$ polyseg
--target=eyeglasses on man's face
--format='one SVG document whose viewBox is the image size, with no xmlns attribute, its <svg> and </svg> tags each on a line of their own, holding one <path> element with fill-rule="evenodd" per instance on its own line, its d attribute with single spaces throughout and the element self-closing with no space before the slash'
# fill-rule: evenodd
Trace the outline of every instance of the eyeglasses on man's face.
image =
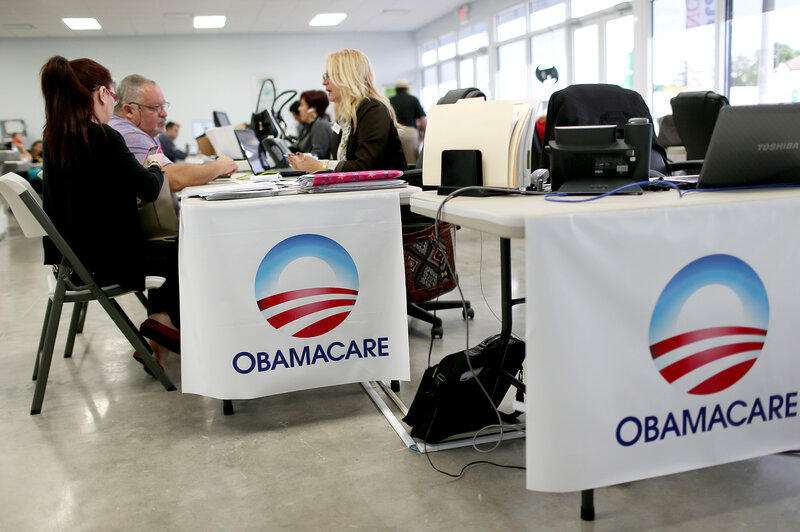
<svg viewBox="0 0 800 532">
<path fill-rule="evenodd" d="M 142 108 L 148 109 L 156 113 L 160 113 L 162 110 L 167 111 L 170 105 L 170 102 L 166 102 L 163 104 L 156 105 L 154 106 L 146 105 L 136 102 L 129 102 L 129 105 L 136 105 Z"/>
</svg>

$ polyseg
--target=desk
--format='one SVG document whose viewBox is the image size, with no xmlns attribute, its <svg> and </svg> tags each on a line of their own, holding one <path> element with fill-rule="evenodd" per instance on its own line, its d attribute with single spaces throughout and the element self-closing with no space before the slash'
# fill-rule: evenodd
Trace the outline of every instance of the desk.
<svg viewBox="0 0 800 532">
<path fill-rule="evenodd" d="M 182 356 L 182 391 L 223 399 L 244 399 L 321 386 L 376 380 L 408 380 L 410 376 L 398 189 L 385 191 L 309 194 L 209 202 L 198 198 L 183 198 L 180 225 L 180 257 Z"/>
<path fill-rule="evenodd" d="M 442 219 L 501 236 L 501 250 L 513 238 L 526 238 L 526 438 L 527 488 L 542 491 L 577 491 L 760 456 L 800 447 L 799 407 L 800 358 L 795 355 L 800 306 L 800 291 L 795 277 L 800 265 L 800 190 L 794 188 L 688 194 L 680 199 L 675 191 L 605 198 L 589 203 L 551 203 L 540 197 L 457 198 L 445 205 Z M 411 196 L 411 211 L 433 217 L 443 197 L 425 191 Z M 503 275 L 504 301 L 510 297 L 510 274 Z M 713 344 L 727 327 L 732 329 L 721 344 Z M 699 331 L 719 333 L 698 339 Z M 504 317 L 504 329 L 510 326 L 510 314 Z"/>
</svg>

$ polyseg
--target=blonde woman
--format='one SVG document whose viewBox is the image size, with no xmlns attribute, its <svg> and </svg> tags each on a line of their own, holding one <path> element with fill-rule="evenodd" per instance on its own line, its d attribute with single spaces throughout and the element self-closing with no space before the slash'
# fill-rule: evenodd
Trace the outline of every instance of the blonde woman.
<svg viewBox="0 0 800 532">
<path fill-rule="evenodd" d="M 352 49 L 345 49 L 329 54 L 326 58 L 326 70 L 323 76 L 323 84 L 334 107 L 335 120 L 332 127 L 331 160 L 317 160 L 299 153 L 288 157 L 293 168 L 308 172 L 330 169 L 340 172 L 347 171 L 380 170 L 405 170 L 407 166 L 398 133 L 395 113 L 387 98 L 376 89 L 374 72 L 368 58 L 362 52 Z"/>
</svg>

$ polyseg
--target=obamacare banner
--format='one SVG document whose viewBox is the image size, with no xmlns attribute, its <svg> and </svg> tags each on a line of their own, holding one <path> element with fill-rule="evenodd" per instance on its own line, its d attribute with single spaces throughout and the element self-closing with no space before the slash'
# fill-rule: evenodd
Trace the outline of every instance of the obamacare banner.
<svg viewBox="0 0 800 532">
<path fill-rule="evenodd" d="M 800 448 L 800 283 L 796 280 L 800 265 L 800 197 L 780 197 L 776 199 L 730 202 L 680 200 L 677 207 L 564 215 L 528 220 L 526 227 L 527 411 L 527 488 L 542 491 L 576 491 L 672 473 Z"/>
<path fill-rule="evenodd" d="M 183 391 L 223 399 L 244 399 L 315 387 L 374 380 L 409 380 L 409 361 L 400 211 L 397 191 L 366 193 L 303 195 L 215 202 L 192 199 L 183 201 L 180 230 L 181 366 Z"/>
</svg>

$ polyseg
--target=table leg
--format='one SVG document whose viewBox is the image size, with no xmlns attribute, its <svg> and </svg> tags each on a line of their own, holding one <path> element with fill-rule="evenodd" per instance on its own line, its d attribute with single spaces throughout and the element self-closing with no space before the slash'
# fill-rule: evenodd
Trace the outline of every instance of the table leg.
<svg viewBox="0 0 800 532">
<path fill-rule="evenodd" d="M 580 513 L 582 521 L 593 521 L 595 518 L 595 513 L 593 493 L 593 488 L 588 490 L 583 490 L 581 493 L 581 506 Z"/>
<path fill-rule="evenodd" d="M 505 353 L 512 334 L 513 316 L 512 312 L 513 306 L 525 302 L 525 298 L 520 298 L 514 299 L 512 293 L 511 262 L 511 241 L 507 238 L 500 238 L 500 263 L 501 285 L 501 322 L 500 353 Z M 515 376 L 509 374 L 501 369 L 501 376 L 509 382 L 519 390 L 524 393 L 524 384 L 518 380 Z"/>
</svg>

